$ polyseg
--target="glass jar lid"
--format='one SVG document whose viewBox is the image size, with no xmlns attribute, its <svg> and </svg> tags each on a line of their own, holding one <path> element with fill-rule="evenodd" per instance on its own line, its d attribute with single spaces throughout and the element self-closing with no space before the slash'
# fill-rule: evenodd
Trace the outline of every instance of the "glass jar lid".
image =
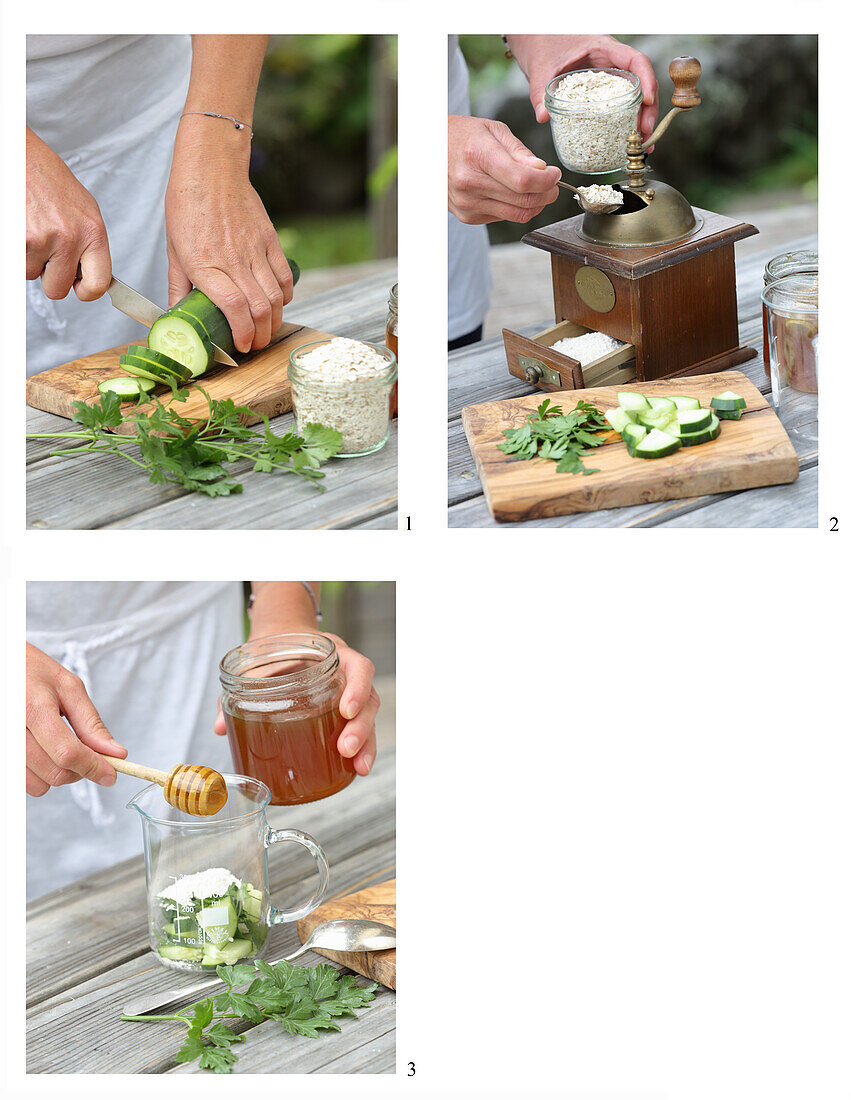
<svg viewBox="0 0 851 1100">
<path fill-rule="evenodd" d="M 818 273 L 797 273 L 784 276 L 766 286 L 762 294 L 762 301 L 774 312 L 783 316 L 818 316 Z"/>
<path fill-rule="evenodd" d="M 817 271 L 819 258 L 818 251 L 810 249 L 802 249 L 784 253 L 769 260 L 764 269 L 764 284 L 766 285 L 789 274 Z"/>
</svg>

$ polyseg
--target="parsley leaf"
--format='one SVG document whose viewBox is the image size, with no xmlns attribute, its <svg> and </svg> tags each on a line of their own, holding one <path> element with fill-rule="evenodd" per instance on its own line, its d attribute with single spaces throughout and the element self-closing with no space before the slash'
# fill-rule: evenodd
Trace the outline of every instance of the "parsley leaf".
<svg viewBox="0 0 851 1100">
<path fill-rule="evenodd" d="M 593 405 L 580 399 L 572 412 L 565 415 L 561 406 L 555 405 L 547 397 L 519 428 L 503 430 L 504 442 L 497 445 L 499 449 L 518 460 L 547 459 L 557 462 L 556 471 L 560 473 L 590 474 L 600 471 L 586 468 L 582 460 L 589 452 L 588 448 L 595 448 L 605 441 L 596 433 L 607 427 L 603 414 Z"/>
</svg>

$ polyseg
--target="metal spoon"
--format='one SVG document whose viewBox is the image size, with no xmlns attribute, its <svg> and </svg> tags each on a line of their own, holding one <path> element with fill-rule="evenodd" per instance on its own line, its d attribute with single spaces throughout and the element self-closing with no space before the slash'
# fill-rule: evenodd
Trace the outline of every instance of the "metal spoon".
<svg viewBox="0 0 851 1100">
<path fill-rule="evenodd" d="M 396 945 L 396 930 L 390 926 L 376 921 L 356 919 L 339 919 L 325 922 L 317 926 L 302 946 L 291 954 L 274 962 L 291 961 L 315 947 L 319 947 L 342 952 L 361 952 L 393 949 Z M 214 977 L 186 987 L 166 991 L 126 1004 L 123 1015 L 146 1015 L 173 1002 L 193 997 L 197 994 L 221 984 L 220 978 Z"/>
<path fill-rule="evenodd" d="M 592 214 L 609 214 L 621 209 L 623 204 L 603 203 L 597 203 L 589 201 L 581 192 L 579 188 L 573 186 L 559 179 L 558 186 L 574 193 L 577 197 L 580 206 L 584 212 Z"/>
</svg>

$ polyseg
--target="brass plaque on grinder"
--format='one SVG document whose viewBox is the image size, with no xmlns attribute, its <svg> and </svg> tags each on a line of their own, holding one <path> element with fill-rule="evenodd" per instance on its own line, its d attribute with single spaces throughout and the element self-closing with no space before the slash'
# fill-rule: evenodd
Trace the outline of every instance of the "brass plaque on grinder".
<svg viewBox="0 0 851 1100">
<path fill-rule="evenodd" d="M 575 275 L 575 284 L 578 295 L 584 303 L 597 312 L 604 313 L 610 312 L 614 307 L 616 298 L 614 286 L 606 274 L 602 271 L 592 266 L 585 266 L 578 269 Z"/>
</svg>

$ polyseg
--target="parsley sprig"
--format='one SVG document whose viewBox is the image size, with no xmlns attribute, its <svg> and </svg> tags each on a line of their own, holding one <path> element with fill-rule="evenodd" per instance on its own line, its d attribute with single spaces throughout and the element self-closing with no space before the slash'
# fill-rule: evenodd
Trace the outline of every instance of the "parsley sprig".
<svg viewBox="0 0 851 1100">
<path fill-rule="evenodd" d="M 605 441 L 594 433 L 609 427 L 602 412 L 590 403 L 580 399 L 571 414 L 564 414 L 560 406 L 552 405 L 549 398 L 544 400 L 520 428 L 504 430 L 505 442 L 498 445 L 500 450 L 519 459 L 550 459 L 557 462 L 556 471 L 587 475 L 600 471 L 586 468 L 582 460 Z"/>
<path fill-rule="evenodd" d="M 217 975 L 228 986 L 224 992 L 191 1005 L 177 1013 L 152 1015 L 122 1015 L 122 1021 L 180 1021 L 188 1028 L 184 1044 L 174 1057 L 177 1062 L 199 1061 L 199 1068 L 218 1073 L 230 1073 L 238 1058 L 232 1046 L 246 1040 L 221 1020 L 233 1020 L 260 1023 L 268 1019 L 278 1022 L 287 1034 L 318 1038 L 321 1031 L 341 1031 L 337 1018 L 356 1015 L 355 1010 L 373 1000 L 377 982 L 359 986 L 355 975 L 341 975 L 333 966 L 322 964 L 314 968 L 294 966 L 284 961 L 273 964 L 258 962 L 217 967 Z M 240 986 L 248 986 L 243 992 L 236 991 Z"/>
<path fill-rule="evenodd" d="M 122 416 L 120 396 L 109 391 L 91 406 L 81 401 L 74 402 L 75 421 L 80 424 L 80 431 L 27 434 L 28 439 L 79 440 L 79 446 L 50 452 L 52 456 L 66 457 L 85 453 L 118 455 L 147 472 L 153 484 L 175 483 L 186 489 L 213 497 L 241 492 L 243 487 L 227 470 L 227 464 L 250 459 L 256 472 L 271 473 L 275 471 L 293 473 L 322 490 L 320 465 L 342 449 L 341 433 L 314 423 L 305 425 L 302 436 L 290 431 L 280 437 L 272 432 L 268 417 L 262 416 L 262 427 L 250 428 L 242 420 L 255 414 L 248 407 L 236 405 L 232 399 L 213 399 L 200 386 L 196 386 L 208 403 L 207 420 L 191 420 L 181 415 L 175 406 L 187 401 L 188 389 L 174 389 L 168 404 L 154 397 L 152 411 L 134 410 Z M 128 442 L 138 447 L 138 458 L 126 449 Z M 113 430 L 123 425 L 133 429 L 118 435 Z"/>
</svg>

